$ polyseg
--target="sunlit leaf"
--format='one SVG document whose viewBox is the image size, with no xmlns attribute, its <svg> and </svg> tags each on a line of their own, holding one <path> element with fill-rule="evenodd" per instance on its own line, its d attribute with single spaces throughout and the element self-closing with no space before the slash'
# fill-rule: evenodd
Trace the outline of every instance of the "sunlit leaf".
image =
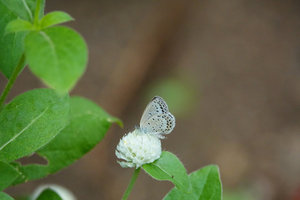
<svg viewBox="0 0 300 200">
<path fill-rule="evenodd" d="M 0 111 L 0 161 L 10 162 L 32 153 L 46 144 L 57 135 L 57 133 L 65 127 L 69 120 L 70 100 L 69 95 L 59 96 L 54 90 L 48 89 L 34 89 L 36 90 L 29 91 L 20 95 L 15 98 Z"/>
</svg>

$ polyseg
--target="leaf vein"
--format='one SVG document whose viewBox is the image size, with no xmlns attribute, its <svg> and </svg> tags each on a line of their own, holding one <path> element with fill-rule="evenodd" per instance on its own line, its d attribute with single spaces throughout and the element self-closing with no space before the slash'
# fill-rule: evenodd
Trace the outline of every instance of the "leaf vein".
<svg viewBox="0 0 300 200">
<path fill-rule="evenodd" d="M 33 17 L 31 11 L 28 6 L 25 0 L 22 0 L 23 3 L 25 8 L 28 13 L 31 20 L 33 20 Z"/>
<path fill-rule="evenodd" d="M 61 78 L 61 77 L 58 70 L 57 65 L 58 67 L 58 56 L 55 50 L 55 46 L 52 40 L 51 39 L 45 32 L 42 31 L 38 32 L 42 35 L 49 44 L 50 45 L 50 49 L 54 57 L 55 66 L 57 67 L 55 67 L 57 74 L 57 76 Z"/>
<path fill-rule="evenodd" d="M 35 118 L 22 130 L 12 138 L 6 143 L 1 147 L 0 146 L 0 151 L 6 146 L 16 139 L 18 137 L 26 130 L 37 120 L 47 111 L 50 106 L 48 106 L 42 113 Z"/>
<path fill-rule="evenodd" d="M 166 173 L 168 172 L 166 171 L 158 165 L 155 163 L 151 163 L 156 166 L 160 169 L 167 174 L 171 176 L 171 174 L 170 173 Z M 172 183 L 173 181 L 185 188 L 185 186 L 180 182 L 175 179 L 171 179 L 173 180 Z M 168 179 L 166 179 L 170 181 L 172 180 Z"/>
</svg>

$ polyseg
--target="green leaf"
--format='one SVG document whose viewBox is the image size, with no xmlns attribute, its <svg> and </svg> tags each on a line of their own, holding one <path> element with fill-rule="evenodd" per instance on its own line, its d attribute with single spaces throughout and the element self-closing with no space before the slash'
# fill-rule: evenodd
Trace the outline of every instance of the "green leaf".
<svg viewBox="0 0 300 200">
<path fill-rule="evenodd" d="M 1 191 L 11 185 L 13 182 L 20 174 L 16 169 L 9 164 L 4 162 L 0 161 L 0 177 L 1 175 L 0 184 L 0 191 Z"/>
<path fill-rule="evenodd" d="M 146 164 L 142 166 L 145 171 L 154 178 L 160 180 L 168 180 L 174 183 L 174 184 L 178 189 L 183 191 L 185 192 L 189 192 L 191 191 L 191 187 L 189 179 L 185 169 L 183 165 L 177 157 L 173 154 L 169 152 L 163 151 L 160 158 L 154 162 L 149 164 Z"/>
<path fill-rule="evenodd" d="M 41 149 L 37 151 L 38 154 L 48 160 L 49 165 L 39 165 L 33 164 L 25 166 L 17 166 L 25 178 L 21 178 L 14 184 L 18 184 L 28 180 L 41 178 L 58 171 L 68 166 L 76 161 L 93 148 L 98 143 L 103 139 L 112 123 L 114 122 L 121 124 L 120 120 L 109 115 L 97 105 L 89 100 L 78 97 L 72 97 L 71 101 L 70 122 L 51 142 Z"/>
<path fill-rule="evenodd" d="M 87 61 L 87 47 L 85 42 L 80 35 L 71 29 L 64 27 L 51 27 L 41 31 L 33 31 L 28 34 L 25 39 L 25 54 L 31 71 L 45 82 L 49 86 L 55 89 L 60 93 L 62 93 L 70 91 L 84 72 Z"/>
<path fill-rule="evenodd" d="M 10 22 L 6 27 L 5 32 L 6 34 L 15 32 L 24 31 L 34 30 L 35 28 L 30 22 L 23 20 L 18 19 L 20 20 L 15 20 Z"/>
<path fill-rule="evenodd" d="M 62 199 L 56 192 L 49 188 L 47 189 L 46 189 L 40 194 L 36 200 L 62 200 Z"/>
<path fill-rule="evenodd" d="M 56 134 L 64 128 L 68 122 L 70 106 L 70 99 L 68 95 L 60 96 L 53 90 L 49 89 L 36 89 L 19 95 L 3 108 L 0 114 L 0 161 L 10 162 L 32 153 L 46 144 L 57 135 Z"/>
<path fill-rule="evenodd" d="M 34 16 L 36 5 L 36 1 L 38 0 L 0 0 L 0 2 L 1 2 L 16 15 L 25 20 L 32 22 L 34 21 Z M 42 0 L 39 15 L 39 19 L 43 17 L 45 2 L 45 0 Z"/>
<path fill-rule="evenodd" d="M 192 192 L 188 194 L 181 191 L 176 188 L 174 188 L 168 193 L 164 199 L 165 200 L 187 199 L 192 200 L 221 200 L 222 194 L 222 187 L 220 179 L 219 170 L 217 166 L 213 165 L 210 165 L 190 174 L 189 176 L 192 186 Z"/>
<path fill-rule="evenodd" d="M 28 32 L 20 32 L 8 34 L 5 34 L 5 28 L 10 21 L 17 19 L 17 16 L 14 14 L 5 6 L 0 2 L 0 14 L 1 12 L 0 22 L 0 69 L 7 79 L 9 79 L 18 63 L 19 60 L 24 50 L 23 43 L 25 37 L 27 33 Z"/>
<path fill-rule="evenodd" d="M 5 193 L 1 192 L 0 193 L 0 199 L 3 200 L 14 200 L 14 199 Z"/>
<path fill-rule="evenodd" d="M 41 19 L 40 24 L 41 29 L 62 23 L 73 20 L 75 19 L 70 16 L 70 15 L 64 12 L 59 11 L 55 11 L 47 14 Z"/>
</svg>

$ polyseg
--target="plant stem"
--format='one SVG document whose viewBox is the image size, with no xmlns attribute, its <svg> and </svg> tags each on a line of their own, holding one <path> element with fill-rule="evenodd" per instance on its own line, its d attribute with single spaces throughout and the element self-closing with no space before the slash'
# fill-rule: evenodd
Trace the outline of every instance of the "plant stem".
<svg viewBox="0 0 300 200">
<path fill-rule="evenodd" d="M 125 193 L 122 199 L 123 200 L 127 200 L 128 197 L 131 191 L 136 180 L 141 169 L 141 167 L 137 168 L 139 169 L 135 169 L 134 173 L 131 180 Z"/>
<path fill-rule="evenodd" d="M 0 100 L 0 109 L 5 100 L 17 77 L 21 70 L 22 70 L 25 59 L 25 54 L 23 53 L 16 67 L 13 72 L 13 73 L 8 82 L 4 90 L 1 95 Z"/>
<path fill-rule="evenodd" d="M 41 0 L 37 0 L 36 9 L 35 8 L 34 22 L 35 27 L 39 26 L 38 25 L 39 15 L 40 10 Z"/>
</svg>

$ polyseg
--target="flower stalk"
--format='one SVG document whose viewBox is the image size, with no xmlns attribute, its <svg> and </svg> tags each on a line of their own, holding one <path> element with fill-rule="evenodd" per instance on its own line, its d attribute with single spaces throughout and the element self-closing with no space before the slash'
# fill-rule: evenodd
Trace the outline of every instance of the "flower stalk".
<svg viewBox="0 0 300 200">
<path fill-rule="evenodd" d="M 25 61 L 25 54 L 23 53 L 16 67 L 13 72 L 13 73 L 10 78 L 4 90 L 1 95 L 0 100 L 0 109 L 5 100 L 15 81 L 18 75 L 22 69 Z"/>
<path fill-rule="evenodd" d="M 127 200 L 128 197 L 135 183 L 141 169 L 141 167 L 140 167 L 136 169 L 135 169 L 134 173 L 130 182 L 124 195 L 122 199 L 123 200 Z"/>
</svg>

